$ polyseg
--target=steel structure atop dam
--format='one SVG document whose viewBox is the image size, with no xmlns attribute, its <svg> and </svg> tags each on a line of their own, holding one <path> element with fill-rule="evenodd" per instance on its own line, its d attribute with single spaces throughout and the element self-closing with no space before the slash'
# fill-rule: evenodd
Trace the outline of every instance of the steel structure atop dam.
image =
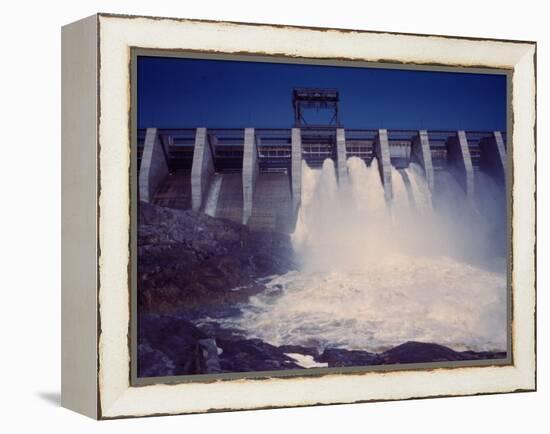
<svg viewBox="0 0 550 434">
<path fill-rule="evenodd" d="M 506 160 L 506 133 L 499 131 L 459 131 L 372 129 L 346 129 L 341 126 L 338 115 L 338 91 L 318 92 L 319 98 L 313 99 L 301 90 L 293 92 L 293 104 L 295 112 L 295 126 L 291 128 L 178 128 L 168 129 L 147 128 L 138 130 L 137 141 L 140 200 L 177 209 L 193 209 L 248 225 L 255 230 L 273 230 L 287 233 L 292 232 L 301 199 L 301 183 L 302 159 L 312 168 L 320 168 L 326 158 L 334 160 L 337 176 L 340 180 L 347 176 L 346 160 L 351 157 L 362 158 L 368 166 L 377 158 L 385 198 L 390 204 L 393 196 L 391 166 L 401 170 L 413 162 L 419 164 L 423 169 L 427 184 L 433 194 L 437 193 L 438 179 L 443 170 L 452 173 L 468 198 L 474 198 L 477 174 L 483 171 L 501 185 L 505 186 Z M 331 109 L 334 114 L 328 125 L 310 125 L 305 122 L 302 109 L 310 107 Z"/>
</svg>

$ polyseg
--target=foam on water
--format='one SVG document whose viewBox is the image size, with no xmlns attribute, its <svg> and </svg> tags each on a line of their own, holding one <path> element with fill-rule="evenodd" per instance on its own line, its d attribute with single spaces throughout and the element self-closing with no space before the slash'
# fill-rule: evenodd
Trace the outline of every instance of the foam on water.
<svg viewBox="0 0 550 434">
<path fill-rule="evenodd" d="M 270 279 L 265 292 L 254 297 L 242 309 L 242 316 L 225 319 L 223 326 L 242 329 L 250 337 L 258 338 L 275 345 L 287 344 L 381 351 L 410 340 L 439 343 L 460 350 L 504 350 L 506 346 L 506 276 L 504 259 L 492 272 L 485 266 L 460 259 L 469 255 L 468 247 L 475 248 L 479 233 L 475 228 L 479 221 L 457 221 L 449 217 L 452 213 L 434 213 L 430 192 L 426 184 L 421 167 L 412 164 L 406 169 L 392 169 L 393 199 L 391 206 L 386 205 L 376 159 L 368 168 L 360 158 L 350 158 L 347 163 L 349 176 L 338 184 L 332 160 L 326 160 L 321 170 L 312 170 L 304 163 L 302 171 L 302 202 L 293 239 L 294 248 L 302 263 L 301 269 Z M 465 204 L 453 204 L 460 209 Z"/>
</svg>

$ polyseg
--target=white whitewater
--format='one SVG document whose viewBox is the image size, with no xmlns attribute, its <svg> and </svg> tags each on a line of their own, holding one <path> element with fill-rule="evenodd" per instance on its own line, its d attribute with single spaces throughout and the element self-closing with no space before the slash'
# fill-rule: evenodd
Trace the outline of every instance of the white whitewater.
<svg viewBox="0 0 550 434">
<path fill-rule="evenodd" d="M 205 206 L 204 213 L 212 217 L 216 217 L 216 210 L 222 183 L 222 175 L 218 174 L 214 174 L 209 190 Z"/>
<path fill-rule="evenodd" d="M 392 170 L 393 196 L 392 207 L 386 206 L 376 160 L 369 167 L 359 158 L 350 158 L 347 163 L 349 176 L 345 182 L 338 184 L 332 160 L 326 160 L 321 170 L 312 170 L 304 163 L 303 169 L 302 202 L 293 241 L 297 255 L 303 261 L 301 270 L 274 277 L 265 292 L 252 298 L 242 309 L 242 316 L 225 320 L 224 326 L 240 328 L 250 337 L 258 338 L 275 345 L 293 344 L 298 345 L 382 351 L 410 340 L 438 343 L 459 350 L 506 350 L 506 276 L 504 266 L 495 271 L 456 258 L 468 255 L 468 236 L 472 238 L 470 244 L 475 247 L 476 232 L 455 228 L 456 224 L 471 226 L 471 222 L 458 222 L 433 211 L 431 196 L 420 167 L 412 163 L 406 170 Z"/>
</svg>

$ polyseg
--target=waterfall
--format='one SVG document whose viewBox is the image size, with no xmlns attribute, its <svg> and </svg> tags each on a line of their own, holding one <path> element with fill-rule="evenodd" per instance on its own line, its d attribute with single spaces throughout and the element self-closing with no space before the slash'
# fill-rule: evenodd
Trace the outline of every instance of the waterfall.
<svg viewBox="0 0 550 434">
<path fill-rule="evenodd" d="M 300 269 L 271 279 L 265 292 L 251 298 L 238 317 L 226 319 L 223 326 L 241 329 L 249 336 L 277 345 L 287 344 L 380 351 L 410 340 L 440 343 L 459 350 L 506 350 L 506 267 L 501 266 L 491 270 L 470 260 L 479 240 L 471 220 L 461 221 L 455 217 L 466 205 L 454 198 L 448 208 L 436 207 L 420 166 L 411 163 L 407 169 L 392 169 L 393 198 L 390 205 L 386 203 L 376 158 L 369 167 L 359 158 L 353 157 L 347 160 L 348 177 L 338 183 L 333 161 L 327 159 L 320 170 L 310 169 L 304 161 L 302 169 L 302 201 L 292 242 L 301 263 Z"/>
<path fill-rule="evenodd" d="M 340 185 L 337 183 L 333 160 L 326 159 L 321 170 L 313 170 L 303 161 L 302 176 L 302 202 L 293 239 L 294 246 L 305 266 L 323 269 L 355 264 L 371 257 L 379 259 L 386 254 L 400 254 L 410 250 L 417 252 L 427 243 L 424 235 L 437 233 L 430 193 L 420 166 L 413 164 L 405 170 L 392 169 L 393 199 L 391 204 L 386 204 L 376 157 L 368 167 L 363 160 L 355 156 L 346 161 L 349 175 Z"/>
<path fill-rule="evenodd" d="M 218 174 L 214 174 L 209 190 L 205 206 L 204 213 L 212 217 L 216 217 L 216 211 L 220 192 L 222 183 L 222 175 Z"/>
</svg>

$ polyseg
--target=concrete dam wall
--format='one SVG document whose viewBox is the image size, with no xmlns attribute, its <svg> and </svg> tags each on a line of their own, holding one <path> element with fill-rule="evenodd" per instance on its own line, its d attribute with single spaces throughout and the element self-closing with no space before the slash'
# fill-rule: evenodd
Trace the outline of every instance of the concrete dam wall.
<svg viewBox="0 0 550 434">
<path fill-rule="evenodd" d="M 247 225 L 253 230 L 266 230 L 287 233 L 293 232 L 302 195 L 302 161 L 314 169 L 320 168 L 327 158 L 334 161 L 338 182 L 343 182 L 348 176 L 346 161 L 351 157 L 361 158 L 369 166 L 376 157 L 385 200 L 391 205 L 393 196 L 392 179 L 397 170 L 405 169 L 412 163 L 417 163 L 422 169 L 427 184 L 435 199 L 448 176 L 458 183 L 464 195 L 474 202 L 479 176 L 486 176 L 505 189 L 506 157 L 506 136 L 501 132 L 352 129 L 326 127 L 308 128 L 285 129 L 206 129 L 163 129 L 149 128 L 138 131 L 139 200 L 177 209 L 192 209 Z"/>
</svg>

